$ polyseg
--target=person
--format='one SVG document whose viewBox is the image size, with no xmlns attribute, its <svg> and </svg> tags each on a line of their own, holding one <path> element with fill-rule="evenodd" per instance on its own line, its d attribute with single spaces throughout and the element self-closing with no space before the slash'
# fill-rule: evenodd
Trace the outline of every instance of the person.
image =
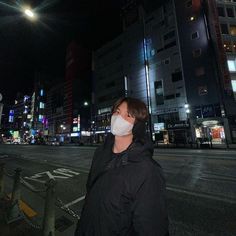
<svg viewBox="0 0 236 236">
<path fill-rule="evenodd" d="M 111 125 L 111 133 L 107 135 L 105 142 L 95 151 L 90 171 L 87 182 L 87 191 L 80 219 L 78 222 L 75 236 L 111 236 L 115 235 L 124 236 L 168 236 L 168 218 L 166 200 L 165 180 L 164 179 L 162 169 L 158 163 L 152 158 L 153 152 L 152 142 L 148 137 L 146 133 L 146 121 L 148 117 L 148 112 L 145 104 L 140 100 L 129 97 L 125 97 L 118 100 L 114 105 L 112 110 Z"/>
</svg>

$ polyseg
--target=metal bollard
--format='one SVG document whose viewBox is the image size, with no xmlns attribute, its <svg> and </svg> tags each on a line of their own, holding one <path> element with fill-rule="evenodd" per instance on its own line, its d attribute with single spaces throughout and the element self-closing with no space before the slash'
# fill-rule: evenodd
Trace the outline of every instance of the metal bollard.
<svg viewBox="0 0 236 236">
<path fill-rule="evenodd" d="M 0 198 L 3 198 L 4 196 L 4 175 L 5 163 L 0 163 Z"/>
<path fill-rule="evenodd" d="M 21 173 L 22 169 L 21 168 L 17 168 L 15 171 L 14 179 L 14 183 L 12 193 L 10 202 L 10 206 L 7 212 L 7 217 L 6 215 L 7 221 L 7 223 L 11 223 L 17 220 L 22 219 L 23 216 L 22 215 L 19 207 L 20 193 L 20 181 Z"/>
<path fill-rule="evenodd" d="M 46 183 L 46 186 L 47 188 L 44 212 L 43 225 L 43 236 L 55 236 L 55 184 L 56 184 L 55 180 L 51 179 Z"/>
</svg>

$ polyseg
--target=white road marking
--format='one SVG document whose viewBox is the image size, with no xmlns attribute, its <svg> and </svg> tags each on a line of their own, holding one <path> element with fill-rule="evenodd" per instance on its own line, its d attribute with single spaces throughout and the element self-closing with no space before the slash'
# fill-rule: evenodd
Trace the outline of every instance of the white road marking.
<svg viewBox="0 0 236 236">
<path fill-rule="evenodd" d="M 73 201 L 64 205 L 63 207 L 68 207 L 73 205 L 85 199 L 85 195 L 81 197 L 77 199 L 76 199 Z"/>
</svg>

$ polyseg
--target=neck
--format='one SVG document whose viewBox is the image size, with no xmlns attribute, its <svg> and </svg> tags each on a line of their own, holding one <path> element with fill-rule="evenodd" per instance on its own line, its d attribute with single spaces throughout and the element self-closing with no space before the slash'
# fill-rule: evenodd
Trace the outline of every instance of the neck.
<svg viewBox="0 0 236 236">
<path fill-rule="evenodd" d="M 132 142 L 133 138 L 133 135 L 131 134 L 123 136 L 115 136 L 115 139 L 113 148 L 113 152 L 115 153 L 119 153 L 127 149 Z"/>
</svg>

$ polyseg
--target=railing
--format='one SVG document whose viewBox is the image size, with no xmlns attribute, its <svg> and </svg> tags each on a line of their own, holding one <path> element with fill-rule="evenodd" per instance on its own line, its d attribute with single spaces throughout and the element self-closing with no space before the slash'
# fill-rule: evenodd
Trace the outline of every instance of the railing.
<svg viewBox="0 0 236 236">
<path fill-rule="evenodd" d="M 49 179 L 45 184 L 45 188 L 41 189 L 37 189 L 25 181 L 21 176 L 22 169 L 18 168 L 16 169 L 14 174 L 7 172 L 5 168 L 5 163 L 0 163 L 0 199 L 8 199 L 8 203 L 6 215 L 6 223 L 9 224 L 16 221 L 20 219 L 24 219 L 27 224 L 33 228 L 41 231 L 43 236 L 55 236 L 55 205 L 61 209 L 69 214 L 78 220 L 80 219 L 80 216 L 78 215 L 64 204 L 61 199 L 55 197 L 55 191 L 56 181 L 53 179 Z M 44 213 L 42 225 L 39 225 L 29 219 L 20 208 L 21 190 L 21 186 L 22 184 L 28 189 L 35 193 L 41 193 L 45 191 L 46 195 L 44 207 Z M 14 180 L 12 191 L 10 198 L 4 193 L 4 175 L 15 179 Z"/>
</svg>

